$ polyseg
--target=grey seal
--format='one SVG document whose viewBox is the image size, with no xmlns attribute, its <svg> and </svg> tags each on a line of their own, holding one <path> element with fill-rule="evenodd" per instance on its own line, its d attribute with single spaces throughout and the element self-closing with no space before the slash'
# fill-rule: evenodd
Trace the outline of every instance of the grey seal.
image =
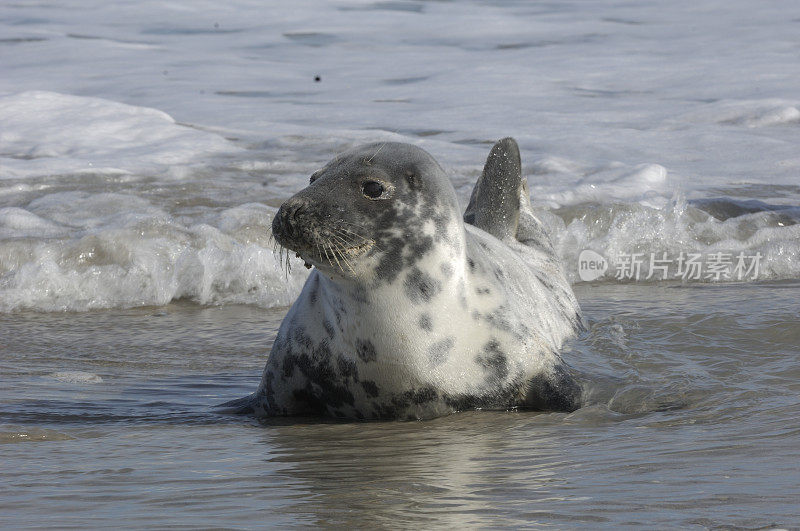
<svg viewBox="0 0 800 531">
<path fill-rule="evenodd" d="M 580 407 L 581 390 L 559 353 L 563 343 L 583 325 L 579 307 L 544 228 L 531 209 L 526 181 L 522 179 L 519 150 L 515 140 L 507 137 L 494 145 L 462 218 L 453 184 L 432 156 L 417 146 L 400 143 L 373 143 L 344 152 L 311 176 L 310 185 L 283 203 L 273 221 L 272 230 L 278 244 L 298 254 L 312 270 L 301 293 L 283 321 L 267 361 L 260 386 L 254 394 L 224 405 L 260 416 L 320 415 L 353 419 L 425 419 L 467 409 L 500 409 L 519 408 L 571 411 Z"/>
</svg>

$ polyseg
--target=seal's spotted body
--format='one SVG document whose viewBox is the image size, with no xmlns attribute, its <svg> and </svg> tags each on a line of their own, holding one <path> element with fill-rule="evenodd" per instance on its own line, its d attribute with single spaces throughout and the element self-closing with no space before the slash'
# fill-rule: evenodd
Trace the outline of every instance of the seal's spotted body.
<svg viewBox="0 0 800 531">
<path fill-rule="evenodd" d="M 265 416 L 314 414 L 363 419 L 432 417 L 463 409 L 524 407 L 567 410 L 578 408 L 579 391 L 556 352 L 580 324 L 579 308 L 539 221 L 531 214 L 526 187 L 519 174 L 519 155 L 514 140 L 506 139 L 495 145 L 464 217 L 471 225 L 462 221 L 453 187 L 438 164 L 423 150 L 407 144 L 372 144 L 345 153 L 312 176 L 312 184 L 282 205 L 272 227 L 278 241 L 316 267 L 280 327 L 257 392 L 240 403 Z"/>
</svg>

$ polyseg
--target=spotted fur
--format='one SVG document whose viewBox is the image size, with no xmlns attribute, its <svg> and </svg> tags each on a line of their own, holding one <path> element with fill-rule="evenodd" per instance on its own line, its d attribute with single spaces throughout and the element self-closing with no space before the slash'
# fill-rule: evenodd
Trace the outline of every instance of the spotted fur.
<svg viewBox="0 0 800 531">
<path fill-rule="evenodd" d="M 256 394 L 238 403 L 264 416 L 314 414 L 356 419 L 428 418 L 464 409 L 524 407 L 570 410 L 579 406 L 579 389 L 557 352 L 581 323 L 580 311 L 544 229 L 531 211 L 514 141 L 506 138 L 494 147 L 463 220 L 453 187 L 442 169 L 426 151 L 408 144 L 384 143 L 365 145 L 340 155 L 312 176 L 312 184 L 282 204 L 272 226 L 278 244 L 299 254 L 313 269 L 304 288 L 281 325 Z"/>
</svg>

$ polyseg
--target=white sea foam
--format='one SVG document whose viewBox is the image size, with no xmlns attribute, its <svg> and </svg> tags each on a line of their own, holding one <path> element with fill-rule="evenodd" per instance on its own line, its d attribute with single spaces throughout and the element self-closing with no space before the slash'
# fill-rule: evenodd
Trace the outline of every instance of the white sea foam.
<svg viewBox="0 0 800 531">
<path fill-rule="evenodd" d="M 712 281 L 769 280 L 800 278 L 800 209 L 793 209 L 763 210 L 750 213 L 739 213 L 737 203 L 726 200 L 714 205 L 716 210 L 704 204 L 688 204 L 680 197 L 662 207 L 647 206 L 640 203 L 583 204 L 559 210 L 559 216 L 549 213 L 543 213 L 554 237 L 554 242 L 562 258 L 569 277 L 573 282 L 578 280 L 579 254 L 586 249 L 597 252 L 609 261 L 609 269 L 599 280 L 659 281 L 666 278 L 659 270 L 650 275 L 650 260 L 664 259 L 672 264 L 667 280 Z M 707 261 L 710 255 L 720 253 L 735 267 L 737 256 L 746 257 L 748 267 L 758 254 L 758 270 L 748 275 L 731 275 L 717 278 L 702 271 L 696 279 L 693 275 L 676 276 L 679 256 L 700 255 L 699 262 Z M 641 274 L 625 276 L 621 265 L 635 253 L 641 261 Z M 736 216 L 726 218 L 719 212 L 727 207 Z M 709 210 L 723 219 L 711 215 Z"/>
<path fill-rule="evenodd" d="M 186 164 L 201 155 L 238 150 L 222 137 L 178 124 L 167 114 L 155 109 L 133 106 L 97 98 L 80 97 L 50 92 L 30 91 L 0 97 L 0 169 L 0 179 L 7 178 L 88 172 L 113 174 L 146 171 L 150 173 L 168 173 L 171 165 Z"/>
<path fill-rule="evenodd" d="M 725 10 L 703 9 L 688 1 L 664 5 L 598 2 L 526 3 L 319 1 L 272 6 L 266 18 L 262 3 L 244 0 L 197 9 L 189 0 L 124 5 L 87 0 L 58 9 L 36 2 L 0 5 L 0 51 L 5 51 L 0 98 L 0 309 L 74 310 L 159 304 L 182 298 L 210 304 L 240 302 L 274 306 L 290 304 L 306 275 L 299 266 L 287 278 L 268 240 L 274 208 L 307 183 L 308 176 L 337 153 L 366 141 L 410 141 L 430 151 L 452 178 L 462 202 L 467 200 L 492 141 L 507 135 L 519 140 L 530 191 L 574 281 L 579 252 L 588 248 L 609 258 L 609 270 L 599 281 L 612 281 L 618 254 L 761 252 L 761 279 L 799 278 L 797 207 L 800 203 L 800 106 L 794 37 L 797 30 L 791 0 L 775 0 L 754 10 L 745 1 L 728 3 Z"/>
<path fill-rule="evenodd" d="M 80 371 L 59 371 L 49 375 L 49 377 L 64 383 L 77 384 L 93 384 L 102 383 L 103 381 L 102 377 L 96 374 Z"/>
<path fill-rule="evenodd" d="M 65 214 L 74 208 L 73 197 L 56 194 L 36 200 L 34 206 L 48 213 L 50 219 L 16 208 L 15 219 L 33 219 L 56 232 L 61 231 L 70 236 L 37 238 L 30 235 L 41 230 L 36 223 L 26 238 L 9 239 L 0 245 L 0 311 L 31 309 L 50 311 L 157 305 L 184 298 L 204 304 L 235 303 L 252 303 L 270 307 L 290 304 L 307 276 L 301 262 L 292 259 L 294 266 L 289 274 L 273 250 L 269 237 L 273 208 L 254 203 L 224 210 L 216 215 L 216 226 L 205 223 L 185 225 L 140 199 L 135 200 L 114 194 L 78 195 L 84 213 L 80 216 Z M 58 224 L 59 219 L 73 221 L 72 226 Z M 91 218 L 86 212 L 97 212 Z M 109 209 L 119 213 L 108 215 Z"/>
<path fill-rule="evenodd" d="M 742 125 L 751 128 L 755 128 L 789 124 L 800 122 L 800 102 L 794 100 L 765 99 L 761 100 L 725 100 L 706 105 L 702 108 L 684 115 L 680 117 L 680 121 L 715 123 L 735 126 Z"/>
<path fill-rule="evenodd" d="M 0 311 L 31 309 L 50 311 L 157 305 L 184 298 L 204 304 L 251 303 L 268 307 L 290 305 L 305 280 L 306 271 L 297 260 L 288 276 L 270 244 L 270 223 L 276 209 L 255 202 L 209 214 L 205 223 L 185 225 L 144 201 L 113 194 L 88 194 L 60 193 L 33 202 L 31 208 L 43 216 L 20 208 L 0 210 L 0 220 L 9 231 L 7 217 L 16 223 L 17 231 L 27 237 L 7 239 L 0 247 Z M 661 208 L 629 202 L 609 203 L 587 203 L 555 211 L 539 211 L 550 229 L 570 279 L 577 282 L 578 254 L 589 248 L 608 258 L 611 266 L 602 280 L 613 280 L 619 255 L 638 253 L 645 255 L 666 253 L 675 259 L 680 253 L 745 252 L 749 255 L 762 254 L 758 279 L 797 278 L 800 274 L 800 216 L 796 210 L 758 211 L 721 220 L 679 199 Z M 69 214 L 76 203 L 82 203 L 83 216 Z M 642 281 L 649 269 L 644 263 Z M 70 227 L 61 223 L 66 220 L 73 222 Z M 93 210 L 95 217 L 85 215 Z"/>
<path fill-rule="evenodd" d="M 624 200 L 663 205 L 664 201 L 675 188 L 673 183 L 669 182 L 667 169 L 657 164 L 644 164 L 633 167 L 627 167 L 621 164 L 615 164 L 610 167 L 586 172 L 571 187 L 565 187 L 561 184 L 547 185 L 539 184 L 538 175 L 528 178 L 529 185 L 537 201 L 554 208 L 593 201 L 598 202 L 614 200 L 619 201 Z M 553 173 L 550 166 L 548 173 L 560 174 L 559 167 Z"/>
</svg>

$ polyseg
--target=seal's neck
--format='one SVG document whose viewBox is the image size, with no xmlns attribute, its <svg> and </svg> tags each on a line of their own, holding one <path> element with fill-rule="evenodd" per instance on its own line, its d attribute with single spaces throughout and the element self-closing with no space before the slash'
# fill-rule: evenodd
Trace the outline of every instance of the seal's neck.
<svg viewBox="0 0 800 531">
<path fill-rule="evenodd" d="M 391 282 L 376 282 L 372 280 L 345 278 L 318 271 L 319 278 L 320 296 L 332 304 L 342 301 L 349 307 L 358 307 L 367 312 L 379 308 L 392 308 L 397 311 L 392 313 L 398 316 L 405 311 L 430 305 L 436 305 L 444 299 L 453 299 L 465 292 L 469 283 L 468 262 L 463 248 L 454 254 L 428 253 L 411 266 L 402 269 Z M 386 315 L 382 309 L 381 315 Z"/>
</svg>

